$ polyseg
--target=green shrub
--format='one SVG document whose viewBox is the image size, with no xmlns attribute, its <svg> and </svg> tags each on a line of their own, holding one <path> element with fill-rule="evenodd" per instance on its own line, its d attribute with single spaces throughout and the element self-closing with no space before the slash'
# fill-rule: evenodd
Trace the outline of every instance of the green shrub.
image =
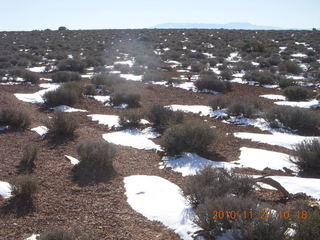
<svg viewBox="0 0 320 240">
<path fill-rule="evenodd" d="M 96 182 L 104 180 L 108 177 L 113 170 L 112 160 L 115 154 L 115 150 L 112 145 L 107 142 L 103 141 L 87 141 L 80 143 L 77 147 L 77 151 L 80 158 L 80 162 L 75 166 L 74 171 L 74 176 L 76 180 L 83 184 L 87 184 L 92 182 Z"/>
<path fill-rule="evenodd" d="M 148 118 L 158 130 L 162 132 L 163 131 L 170 127 L 183 122 L 184 117 L 182 112 L 180 111 L 175 112 L 170 109 L 160 105 L 154 105 L 150 110 L 148 113 Z"/>
<path fill-rule="evenodd" d="M 93 84 L 86 84 L 84 87 L 84 94 L 87 95 L 95 95 L 96 91 L 96 86 Z"/>
<path fill-rule="evenodd" d="M 200 79 L 195 82 L 195 86 L 196 86 L 198 90 L 202 91 L 204 90 L 208 90 L 220 92 L 226 92 L 231 91 L 231 86 L 230 82 L 226 82 L 218 79 L 217 78 L 215 74 L 209 74 L 211 75 L 206 75 L 201 77 Z"/>
<path fill-rule="evenodd" d="M 318 208 L 313 209 L 309 208 L 310 209 L 307 209 L 308 216 L 305 220 L 305 218 L 298 218 L 296 222 L 295 223 L 294 229 L 295 231 L 294 240 L 307 240 L 320 239 L 320 212 Z M 301 212 L 301 209 L 297 209 L 300 210 Z"/>
<path fill-rule="evenodd" d="M 231 80 L 232 78 L 232 71 L 228 69 L 225 69 L 221 71 L 221 74 L 220 74 L 223 79 L 227 80 Z"/>
<path fill-rule="evenodd" d="M 53 74 L 52 77 L 53 82 L 65 82 L 76 81 L 80 81 L 81 79 L 81 75 L 79 73 L 68 71 L 61 71 Z"/>
<path fill-rule="evenodd" d="M 254 42 L 248 42 L 244 44 L 241 46 L 241 50 L 249 53 L 254 52 L 260 52 L 260 53 L 265 51 L 265 44 L 264 44 L 260 42 L 256 41 Z"/>
<path fill-rule="evenodd" d="M 28 175 L 19 175 L 21 176 L 17 176 L 12 182 L 13 190 L 13 195 L 18 198 L 23 199 L 31 199 L 34 194 L 38 191 L 38 184 L 37 182 L 32 176 Z"/>
<path fill-rule="evenodd" d="M 252 71 L 254 72 L 250 72 L 245 75 L 244 78 L 249 81 L 253 81 L 257 82 L 261 85 L 271 85 L 275 83 L 276 79 L 275 75 L 268 71 Z"/>
<path fill-rule="evenodd" d="M 318 113 L 305 109 L 281 106 L 275 106 L 267 111 L 266 116 L 267 121 L 274 127 L 281 127 L 281 123 L 286 127 L 294 130 L 307 131 L 316 131 L 320 123 L 320 118 Z"/>
<path fill-rule="evenodd" d="M 218 96 L 220 95 L 216 96 L 215 96 L 209 99 L 208 103 L 210 107 L 214 110 L 219 109 L 223 109 L 227 107 L 230 103 L 230 99 L 223 96 Z"/>
<path fill-rule="evenodd" d="M 292 158 L 291 159 L 299 168 L 303 173 L 315 173 L 320 174 L 320 141 L 315 139 L 313 140 L 305 141 L 296 145 L 294 149 L 294 153 Z"/>
<path fill-rule="evenodd" d="M 0 125 L 7 125 L 14 129 L 19 130 L 23 130 L 29 127 L 31 123 L 31 119 L 29 113 L 25 110 L 21 108 L 17 107 L 18 108 L 8 108 L 0 109 Z"/>
<path fill-rule="evenodd" d="M 22 159 L 20 160 L 19 167 L 20 172 L 31 173 L 35 167 L 35 163 L 34 163 L 37 157 L 38 151 L 39 150 L 35 147 L 30 145 L 27 145 L 24 149 Z"/>
<path fill-rule="evenodd" d="M 121 114 L 120 113 L 119 120 L 119 124 L 124 128 L 138 128 L 141 124 L 141 114 L 137 112 L 133 112 L 134 111 L 130 112 L 125 112 Z"/>
<path fill-rule="evenodd" d="M 173 155 L 179 154 L 185 152 L 189 152 L 202 153 L 206 152 L 207 147 L 211 144 L 218 140 L 219 135 L 218 132 L 206 123 L 200 120 L 195 120 L 191 121 L 188 121 L 184 123 L 176 125 L 166 130 L 164 134 L 162 144 L 165 150 L 168 154 Z"/>
<path fill-rule="evenodd" d="M 98 86 L 104 86 L 108 88 L 112 88 L 120 84 L 126 83 L 125 82 L 125 80 L 119 76 L 114 74 L 110 74 L 102 73 L 101 74 L 95 75 L 92 79 L 92 83 Z"/>
<path fill-rule="evenodd" d="M 73 117 L 65 113 L 58 111 L 56 111 L 53 117 L 47 125 L 48 129 L 49 129 L 48 134 L 54 137 L 72 137 L 75 135 L 75 131 L 78 127 L 78 124 Z"/>
<path fill-rule="evenodd" d="M 284 89 L 284 94 L 289 101 L 301 101 L 306 100 L 312 97 L 313 93 L 312 91 L 306 88 L 297 86 L 292 86 Z"/>
<path fill-rule="evenodd" d="M 46 92 L 43 97 L 45 105 L 48 107 L 53 107 L 61 105 L 65 105 L 72 106 L 80 102 L 80 101 L 82 97 L 83 89 L 82 85 L 78 84 L 74 82 L 68 82 L 66 83 L 65 83 L 59 88 L 53 91 Z"/>
<path fill-rule="evenodd" d="M 296 84 L 296 82 L 294 80 L 281 78 L 281 79 L 278 80 L 279 87 L 283 89 L 291 86 L 295 86 Z"/>
<path fill-rule="evenodd" d="M 110 97 L 110 101 L 111 105 L 116 106 L 118 106 L 122 104 L 127 104 L 129 108 L 139 107 L 140 105 L 140 103 L 139 102 L 141 97 L 137 90 L 126 86 L 127 85 L 122 85 L 118 87 L 117 87 L 111 95 Z"/>
<path fill-rule="evenodd" d="M 68 71 L 79 72 L 83 72 L 85 67 L 85 62 L 84 62 L 80 60 L 74 59 L 65 59 L 58 62 L 57 67 L 59 71 Z"/>
<path fill-rule="evenodd" d="M 169 79 L 168 75 L 164 74 L 166 73 L 158 72 L 146 72 L 143 77 L 142 81 L 145 82 L 155 82 L 164 81 L 168 81 Z"/>
<path fill-rule="evenodd" d="M 183 187 L 183 192 L 186 197 L 192 206 L 196 207 L 204 203 L 206 199 L 213 199 L 226 196 L 233 194 L 244 197 L 249 195 L 253 189 L 253 180 L 249 177 L 240 175 L 222 168 L 216 168 L 212 166 L 208 165 L 204 169 L 200 171 L 195 175 L 186 177 L 185 183 Z"/>
<path fill-rule="evenodd" d="M 298 74 L 302 72 L 302 70 L 300 66 L 295 62 L 291 61 L 285 61 L 287 62 L 283 62 L 278 65 L 278 67 L 279 71 L 285 73 Z"/>
</svg>

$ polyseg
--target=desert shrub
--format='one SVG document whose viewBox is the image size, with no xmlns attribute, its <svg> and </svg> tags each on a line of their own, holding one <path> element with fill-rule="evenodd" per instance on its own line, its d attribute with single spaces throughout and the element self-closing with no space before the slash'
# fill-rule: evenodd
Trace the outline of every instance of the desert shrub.
<svg viewBox="0 0 320 240">
<path fill-rule="evenodd" d="M 298 74 L 302 72 L 302 70 L 300 66 L 295 62 L 291 61 L 285 61 L 287 62 L 283 62 L 278 65 L 278 67 L 279 71 L 285 73 Z"/>
<path fill-rule="evenodd" d="M 34 194 L 38 191 L 38 184 L 37 182 L 32 176 L 28 175 L 19 175 L 21 176 L 17 176 L 12 182 L 13 190 L 13 195 L 18 198 L 25 199 L 31 199 Z"/>
<path fill-rule="evenodd" d="M 122 73 L 126 74 L 130 72 L 131 68 L 130 65 L 126 64 L 114 64 L 114 70 L 119 71 Z"/>
<path fill-rule="evenodd" d="M 320 118 L 318 113 L 305 109 L 295 107 L 275 106 L 267 111 L 266 116 L 267 121 L 274 127 L 280 127 L 284 124 L 284 127 L 290 128 L 294 130 L 307 131 L 305 132 L 312 131 L 316 131 L 320 123 Z"/>
<path fill-rule="evenodd" d="M 74 59 L 65 59 L 58 62 L 57 67 L 59 71 L 68 71 L 79 72 L 83 72 L 85 67 L 85 62 L 84 62 L 80 60 Z"/>
<path fill-rule="evenodd" d="M 206 75 L 201 77 L 200 79 L 195 82 L 195 86 L 196 86 L 198 90 L 208 90 L 220 92 L 227 92 L 231 90 L 231 84 L 228 82 L 227 82 L 217 79 L 216 75 L 212 74 L 208 75 Z"/>
<path fill-rule="evenodd" d="M 122 86 L 118 86 L 111 95 L 110 98 L 110 103 L 114 106 L 118 106 L 122 104 L 127 104 L 129 108 L 137 107 L 141 106 L 139 102 L 141 97 L 137 90 L 132 88 L 130 88 L 124 85 L 120 85 Z"/>
<path fill-rule="evenodd" d="M 43 97 L 45 105 L 48 107 L 53 107 L 61 105 L 65 105 L 72 106 L 80 102 L 82 95 L 83 90 L 82 86 L 77 84 L 78 83 L 71 82 L 67 82 L 57 89 L 52 91 L 46 92 Z"/>
<path fill-rule="evenodd" d="M 253 180 L 246 176 L 239 175 L 222 168 L 216 168 L 209 165 L 200 171 L 195 175 L 186 177 L 185 183 L 183 187 L 183 193 L 191 204 L 196 207 L 204 203 L 206 199 L 213 199 L 221 197 L 228 196 L 231 194 L 235 194 L 236 196 L 243 197 L 249 196 L 253 188 Z"/>
<path fill-rule="evenodd" d="M 320 141 L 315 139 L 307 141 L 305 141 L 296 145 L 294 148 L 294 152 L 291 159 L 299 168 L 303 173 L 316 173 L 320 174 Z"/>
<path fill-rule="evenodd" d="M 166 81 L 170 78 L 164 73 L 160 72 L 146 72 L 143 77 L 142 81 L 145 82 L 155 82 L 162 81 Z"/>
<path fill-rule="evenodd" d="M 96 92 L 96 86 L 93 84 L 86 84 L 84 87 L 84 94 L 87 95 L 94 95 Z"/>
<path fill-rule="evenodd" d="M 81 76 L 80 74 L 76 72 L 66 71 L 61 71 L 53 74 L 52 77 L 53 82 L 66 82 L 75 81 L 79 81 L 81 80 Z"/>
<path fill-rule="evenodd" d="M 303 240 L 320 239 L 320 213 L 319 209 L 313 209 L 309 208 L 308 210 L 307 208 L 308 217 L 306 218 L 298 218 L 294 225 L 295 234 L 293 238 L 295 240 Z M 300 210 L 302 209 L 297 209 Z"/>
<path fill-rule="evenodd" d="M 231 80 L 232 78 L 232 71 L 228 69 L 226 69 L 220 72 L 222 73 L 220 74 L 223 79 L 227 80 Z"/>
<path fill-rule="evenodd" d="M 210 107 L 214 110 L 218 109 L 222 109 L 226 108 L 229 104 L 230 103 L 230 99 L 222 96 L 217 95 L 219 96 L 215 96 L 209 99 L 208 103 Z"/>
<path fill-rule="evenodd" d="M 20 75 L 20 78 L 21 76 L 24 80 L 24 81 L 33 83 L 34 84 L 38 83 L 40 79 L 39 75 L 36 73 L 28 71 L 24 70 L 26 71 L 22 71 Z"/>
<path fill-rule="evenodd" d="M 117 75 L 111 74 L 101 73 L 103 74 L 99 74 L 93 77 L 92 82 L 94 84 L 100 86 L 104 86 L 108 88 L 110 88 L 120 84 L 123 84 L 125 80 L 121 78 Z"/>
<path fill-rule="evenodd" d="M 39 150 L 35 147 L 30 145 L 28 145 L 24 148 L 23 153 L 23 155 L 21 159 L 19 164 L 19 168 L 20 172 L 22 172 L 31 173 L 35 167 L 35 163 L 34 163 L 37 157 L 38 151 Z"/>
<path fill-rule="evenodd" d="M 21 108 L 17 107 L 18 108 L 8 108 L 0 109 L 0 125 L 7 125 L 14 129 L 19 130 L 23 130 L 30 126 L 31 122 L 31 119 L 29 113 L 25 110 Z"/>
<path fill-rule="evenodd" d="M 204 68 L 204 67 L 201 63 L 197 62 L 193 63 L 191 65 L 191 71 L 194 72 L 201 72 Z"/>
<path fill-rule="evenodd" d="M 265 44 L 264 44 L 260 42 L 257 41 L 253 42 L 248 42 L 244 44 L 241 46 L 241 50 L 249 53 L 252 52 L 264 52 L 265 50 Z"/>
<path fill-rule="evenodd" d="M 141 114 L 139 112 L 135 112 L 131 111 L 132 112 L 125 112 L 121 114 L 120 113 L 119 120 L 119 124 L 124 128 L 138 128 L 140 126 L 141 122 Z"/>
<path fill-rule="evenodd" d="M 294 81 L 290 79 L 288 79 L 280 78 L 278 81 L 279 87 L 283 89 L 291 86 L 295 86 L 296 85 L 295 81 Z"/>
<path fill-rule="evenodd" d="M 200 120 L 195 120 L 193 121 L 189 121 L 174 126 L 166 130 L 163 139 L 162 144 L 165 150 L 168 154 L 173 155 L 179 154 L 183 152 L 189 152 L 204 153 L 209 145 L 217 141 L 219 137 L 219 133 L 208 124 Z"/>
<path fill-rule="evenodd" d="M 258 114 L 261 109 L 262 109 L 262 105 L 261 102 L 253 98 L 245 97 L 240 100 L 241 99 L 236 99 L 230 102 L 230 103 L 228 107 L 229 113 L 232 115 L 238 116 L 241 115 L 245 117 L 251 117 Z"/>
<path fill-rule="evenodd" d="M 276 79 L 276 77 L 271 72 L 267 71 L 252 71 L 254 72 L 250 72 L 245 75 L 244 78 L 249 81 L 253 81 L 257 82 L 261 85 L 270 84 L 270 85 L 275 83 Z"/>
<path fill-rule="evenodd" d="M 312 97 L 313 93 L 312 91 L 306 88 L 297 86 L 292 86 L 284 89 L 284 94 L 289 101 L 301 101 L 306 100 Z"/>
<path fill-rule="evenodd" d="M 96 238 L 91 235 L 93 234 L 84 234 L 80 231 L 76 229 L 72 229 L 71 231 L 64 230 L 63 228 L 51 228 L 49 229 L 48 229 L 42 233 L 40 235 L 38 240 L 90 240 L 88 239 L 92 240 Z"/>
<path fill-rule="evenodd" d="M 73 117 L 67 114 L 60 111 L 56 111 L 53 117 L 47 124 L 48 130 L 49 128 L 48 135 L 55 137 L 72 137 L 75 135 L 75 131 L 78 127 L 78 124 Z"/>
<path fill-rule="evenodd" d="M 88 184 L 88 183 L 101 181 L 106 179 L 111 172 L 113 171 L 112 160 L 115 154 L 115 150 L 112 145 L 105 141 L 86 141 L 81 143 L 77 147 L 77 151 L 80 158 L 80 162 L 75 166 L 74 170 L 74 174 L 75 179 L 84 184 Z"/>
<path fill-rule="evenodd" d="M 182 112 L 178 111 L 176 112 L 170 109 L 160 105 L 154 105 L 150 110 L 148 113 L 148 118 L 159 131 L 161 131 L 161 132 L 170 127 L 183 122 L 184 117 Z"/>
</svg>

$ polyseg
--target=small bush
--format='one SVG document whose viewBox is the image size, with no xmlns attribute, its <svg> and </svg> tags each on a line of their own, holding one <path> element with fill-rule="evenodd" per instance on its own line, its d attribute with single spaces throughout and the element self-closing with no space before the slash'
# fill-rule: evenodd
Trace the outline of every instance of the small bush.
<svg viewBox="0 0 320 240">
<path fill-rule="evenodd" d="M 35 167 L 35 163 L 34 163 L 37 157 L 38 151 L 39 150 L 35 147 L 30 145 L 27 145 L 24 149 L 22 158 L 20 161 L 19 166 L 19 170 L 22 172 L 31 173 Z"/>
<path fill-rule="evenodd" d="M 209 145 L 218 140 L 219 135 L 216 130 L 212 128 L 206 123 L 202 121 L 198 120 L 189 121 L 172 127 L 166 130 L 163 139 L 162 144 L 165 150 L 169 154 L 174 155 L 179 154 L 183 152 L 189 152 L 204 153 Z"/>
<path fill-rule="evenodd" d="M 56 111 L 54 115 L 50 122 L 47 125 L 47 126 L 49 130 L 48 134 L 53 136 L 54 137 L 72 137 L 75 135 L 75 131 L 78 127 L 77 120 L 76 122 L 74 118 L 67 114 L 59 111 Z"/>
<path fill-rule="evenodd" d="M 39 239 L 40 240 L 88 240 L 90 239 L 91 240 L 95 239 L 91 234 L 90 237 L 86 234 L 84 234 L 79 231 L 74 230 L 70 231 L 67 231 L 61 228 L 51 228 L 40 234 Z"/>
<path fill-rule="evenodd" d="M 282 78 L 278 80 L 279 87 L 283 89 L 291 86 L 295 86 L 296 85 L 295 81 L 288 79 L 287 79 Z"/>
<path fill-rule="evenodd" d="M 302 70 L 300 66 L 295 62 L 291 61 L 285 61 L 287 62 L 283 62 L 278 65 L 278 67 L 279 71 L 285 73 L 298 74 L 302 72 Z"/>
<path fill-rule="evenodd" d="M 247 73 L 244 77 L 245 79 L 249 81 L 253 81 L 257 82 L 261 85 L 271 85 L 275 83 L 276 79 L 276 77 L 271 72 L 267 71 L 254 71 L 250 73 Z"/>
<path fill-rule="evenodd" d="M 113 171 L 112 160 L 115 154 L 114 148 L 108 142 L 102 141 L 88 141 L 80 143 L 77 147 L 77 151 L 80 158 L 80 163 L 74 167 L 74 171 L 75 175 L 75 179 L 84 184 L 105 180 L 108 175 Z"/>
<path fill-rule="evenodd" d="M 266 116 L 267 121 L 274 127 L 281 127 L 281 123 L 286 127 L 294 130 L 307 131 L 317 131 L 318 127 L 320 123 L 320 118 L 318 113 L 305 109 L 289 107 L 281 106 L 275 106 L 267 111 Z"/>
<path fill-rule="evenodd" d="M 119 77 L 118 75 L 102 73 L 102 74 L 97 75 L 93 77 L 92 82 L 94 84 L 98 86 L 104 86 L 108 88 L 113 88 L 118 85 L 121 84 L 122 84 L 126 81 L 124 79 Z"/>
<path fill-rule="evenodd" d="M 201 91 L 204 90 L 208 90 L 220 92 L 226 92 L 231 91 L 231 86 L 230 82 L 227 82 L 217 79 L 216 75 L 212 74 L 204 76 L 203 76 L 198 80 L 195 83 L 196 88 Z"/>
<path fill-rule="evenodd" d="M 53 91 L 46 92 L 43 97 L 45 105 L 48 107 L 53 107 L 61 105 L 65 105 L 72 106 L 80 102 L 80 101 L 82 97 L 83 88 L 79 85 L 76 83 L 72 82 L 68 82 L 63 85 L 59 88 Z"/>
<path fill-rule="evenodd" d="M 21 108 L 7 108 L 3 109 L 0 109 L 0 125 L 7 125 L 17 130 L 23 130 L 30 126 L 31 122 L 31 119 L 29 113 L 25 110 Z"/>
<path fill-rule="evenodd" d="M 294 240 L 303 240 L 320 239 L 320 213 L 319 209 L 315 208 L 317 209 L 309 209 L 307 210 L 308 214 L 308 216 L 306 219 L 302 218 L 297 220 L 295 223 L 294 231 L 295 230 Z"/>
<path fill-rule="evenodd" d="M 215 96 L 211 98 L 210 98 L 208 102 L 209 106 L 214 110 L 219 109 L 223 109 L 227 107 L 230 103 L 230 99 L 227 98 L 222 96 Z"/>
<path fill-rule="evenodd" d="M 80 60 L 74 59 L 65 59 L 58 62 L 57 69 L 58 67 L 59 71 L 68 71 L 79 72 L 83 72 L 86 64 Z"/>
<path fill-rule="evenodd" d="M 96 86 L 93 84 L 86 84 L 84 87 L 84 94 L 87 95 L 95 95 L 96 93 Z"/>
<path fill-rule="evenodd" d="M 65 82 L 76 81 L 80 81 L 81 79 L 81 75 L 79 73 L 68 71 L 61 71 L 53 74 L 52 78 L 53 82 Z"/>
<path fill-rule="evenodd" d="M 292 86 L 284 89 L 284 94 L 289 101 L 301 101 L 306 100 L 312 97 L 313 93 L 312 91 L 306 88 L 297 86 Z"/>
<path fill-rule="evenodd" d="M 13 191 L 13 195 L 18 198 L 23 199 L 31 199 L 34 194 L 38 191 L 38 184 L 36 180 L 32 177 L 29 175 L 21 175 L 17 177 L 12 181 Z"/>
<path fill-rule="evenodd" d="M 158 130 L 162 132 L 163 131 L 170 127 L 183 122 L 184 117 L 182 112 L 179 111 L 175 112 L 170 109 L 160 105 L 154 105 L 150 110 L 148 113 L 148 117 L 149 119 Z"/>
<path fill-rule="evenodd" d="M 200 171 L 195 175 L 187 177 L 185 183 L 183 187 L 183 192 L 186 197 L 191 204 L 195 207 L 199 205 L 204 203 L 206 199 L 213 199 L 226 196 L 232 194 L 245 197 L 249 195 L 253 189 L 253 183 L 252 179 L 246 176 L 242 176 L 226 170 L 221 168 L 216 168 L 212 166 L 208 165 L 204 169 Z"/>
<path fill-rule="evenodd" d="M 295 150 L 293 156 L 291 160 L 292 161 L 296 164 L 303 173 L 315 173 L 320 174 L 320 141 L 315 139 L 314 140 L 306 141 L 296 145 L 294 149 Z"/>
<path fill-rule="evenodd" d="M 119 120 L 119 124 L 124 128 L 138 128 L 140 126 L 141 122 L 141 114 L 137 112 L 125 112 L 121 114 L 120 113 Z"/>
<path fill-rule="evenodd" d="M 110 103 L 114 106 L 118 106 L 122 104 L 127 104 L 129 108 L 137 107 L 141 106 L 139 102 L 141 97 L 137 90 L 127 87 L 124 85 L 121 86 L 117 87 L 110 97 Z"/>
<path fill-rule="evenodd" d="M 144 74 L 142 81 L 145 82 L 155 82 L 164 81 L 168 81 L 169 79 L 168 75 L 164 74 L 166 73 L 158 72 L 148 72 Z"/>
<path fill-rule="evenodd" d="M 261 109 L 262 109 L 262 105 L 261 102 L 256 100 L 257 99 L 249 98 L 241 98 L 243 99 L 234 100 L 229 104 L 228 109 L 230 114 L 232 115 L 239 116 L 241 115 L 245 117 L 251 117 L 258 114 Z"/>
<path fill-rule="evenodd" d="M 221 74 L 220 74 L 223 79 L 227 80 L 231 80 L 232 78 L 232 71 L 228 69 L 225 69 L 221 71 Z"/>
</svg>

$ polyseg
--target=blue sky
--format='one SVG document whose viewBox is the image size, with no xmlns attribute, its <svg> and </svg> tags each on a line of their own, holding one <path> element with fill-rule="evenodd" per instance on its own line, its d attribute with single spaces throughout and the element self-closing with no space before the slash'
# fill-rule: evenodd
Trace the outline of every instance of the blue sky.
<svg viewBox="0 0 320 240">
<path fill-rule="evenodd" d="M 94 29 L 117 28 L 145 28 L 153 26 L 157 24 L 172 22 L 177 23 L 212 23 L 247 22 L 258 25 L 265 25 L 286 28 L 320 28 L 320 0 L 192 0 L 116 0 L 13 0 L 7 1 L 1 0 L 0 31 L 45 29 L 47 28 L 56 29 L 60 26 L 65 26 L 71 29 Z"/>
</svg>

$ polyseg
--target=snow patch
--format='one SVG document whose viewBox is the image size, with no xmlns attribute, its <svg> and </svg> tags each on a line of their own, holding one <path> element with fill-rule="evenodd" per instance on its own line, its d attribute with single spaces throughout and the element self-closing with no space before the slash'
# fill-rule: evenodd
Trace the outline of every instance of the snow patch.
<svg viewBox="0 0 320 240">
<path fill-rule="evenodd" d="M 40 126 L 38 127 L 32 128 L 31 130 L 37 133 L 41 136 L 45 135 L 48 131 L 49 129 L 45 126 Z"/>
</svg>

